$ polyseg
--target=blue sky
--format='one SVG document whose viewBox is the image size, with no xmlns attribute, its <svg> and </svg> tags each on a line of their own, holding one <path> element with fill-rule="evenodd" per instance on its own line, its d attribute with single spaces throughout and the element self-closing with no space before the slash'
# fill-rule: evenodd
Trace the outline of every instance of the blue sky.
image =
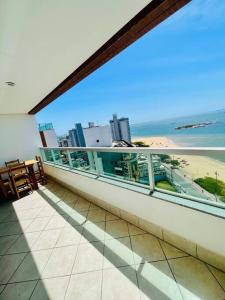
<svg viewBox="0 0 225 300">
<path fill-rule="evenodd" d="M 72 128 L 74 123 L 80 122 L 86 127 L 88 120 L 100 125 L 107 124 L 112 114 L 116 112 L 120 116 L 128 116 L 132 124 L 169 118 L 194 114 L 225 108 L 225 0 L 193 0 L 192 2 L 144 36 L 99 69 L 38 113 L 37 122 L 52 122 L 58 134 L 64 134 L 68 129 Z"/>
</svg>

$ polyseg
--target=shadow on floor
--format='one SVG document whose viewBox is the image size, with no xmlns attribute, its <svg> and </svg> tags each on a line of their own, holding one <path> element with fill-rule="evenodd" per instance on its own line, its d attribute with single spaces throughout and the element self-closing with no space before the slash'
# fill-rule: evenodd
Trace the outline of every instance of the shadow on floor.
<svg viewBox="0 0 225 300">
<path fill-rule="evenodd" d="M 223 299 L 225 294 L 211 271 L 205 264 L 181 251 L 104 210 L 67 190 L 54 182 L 50 182 L 47 186 L 20 200 L 9 203 L 0 207 L 0 269 L 4 271 L 0 275 L 0 299 L 65 299 L 124 299 L 149 299 Z M 98 280 L 99 286 L 94 285 Z"/>
</svg>

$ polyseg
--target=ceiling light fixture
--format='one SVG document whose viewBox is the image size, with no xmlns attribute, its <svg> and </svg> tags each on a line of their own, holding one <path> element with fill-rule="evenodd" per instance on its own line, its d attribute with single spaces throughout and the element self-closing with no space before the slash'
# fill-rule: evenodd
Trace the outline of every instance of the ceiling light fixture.
<svg viewBox="0 0 225 300">
<path fill-rule="evenodd" d="M 11 81 L 6 81 L 8 82 L 4 82 L 8 85 L 11 86 L 15 86 L 15 83 Z"/>
</svg>

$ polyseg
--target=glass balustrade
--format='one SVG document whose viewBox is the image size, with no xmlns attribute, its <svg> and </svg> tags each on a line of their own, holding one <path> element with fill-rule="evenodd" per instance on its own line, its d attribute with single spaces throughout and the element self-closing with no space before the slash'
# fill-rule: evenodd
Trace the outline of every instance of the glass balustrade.
<svg viewBox="0 0 225 300">
<path fill-rule="evenodd" d="M 211 156 L 204 155 L 204 151 L 201 151 L 201 155 L 190 155 L 190 151 L 186 149 L 180 155 L 169 152 L 169 154 L 152 154 L 146 150 L 143 154 L 139 148 L 137 151 L 119 152 L 118 149 L 103 151 L 77 151 L 77 148 L 63 148 L 62 150 L 58 148 L 54 149 L 42 148 L 41 151 L 43 160 L 58 165 L 71 169 L 94 173 L 97 176 L 102 176 L 143 186 L 147 187 L 152 191 L 158 191 L 173 195 L 178 195 L 187 199 L 198 200 L 214 204 L 225 205 L 225 156 L 220 154 Z"/>
<path fill-rule="evenodd" d="M 154 177 L 156 189 L 162 190 L 169 192 L 180 194 L 185 197 L 192 197 L 197 199 L 208 200 L 213 203 L 217 202 L 221 204 L 225 203 L 225 162 L 222 161 L 221 155 L 216 156 L 190 155 L 171 155 L 160 154 L 151 156 L 154 163 Z"/>
</svg>

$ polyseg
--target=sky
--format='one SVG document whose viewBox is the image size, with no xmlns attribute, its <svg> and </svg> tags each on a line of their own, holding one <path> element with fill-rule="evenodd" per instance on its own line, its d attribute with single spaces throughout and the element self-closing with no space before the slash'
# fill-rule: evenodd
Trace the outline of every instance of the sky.
<svg viewBox="0 0 225 300">
<path fill-rule="evenodd" d="M 89 121 L 93 121 L 98 125 L 104 125 L 108 123 L 113 113 L 117 113 L 119 117 L 129 117 L 131 124 L 160 120 L 212 111 L 225 108 L 225 0 L 193 0 L 189 4 L 152 30 L 82 81 L 61 96 L 36 115 L 38 123 L 52 122 L 57 134 L 64 134 L 70 129 L 74 127 L 74 123 L 81 123 L 85 127 Z"/>
</svg>

